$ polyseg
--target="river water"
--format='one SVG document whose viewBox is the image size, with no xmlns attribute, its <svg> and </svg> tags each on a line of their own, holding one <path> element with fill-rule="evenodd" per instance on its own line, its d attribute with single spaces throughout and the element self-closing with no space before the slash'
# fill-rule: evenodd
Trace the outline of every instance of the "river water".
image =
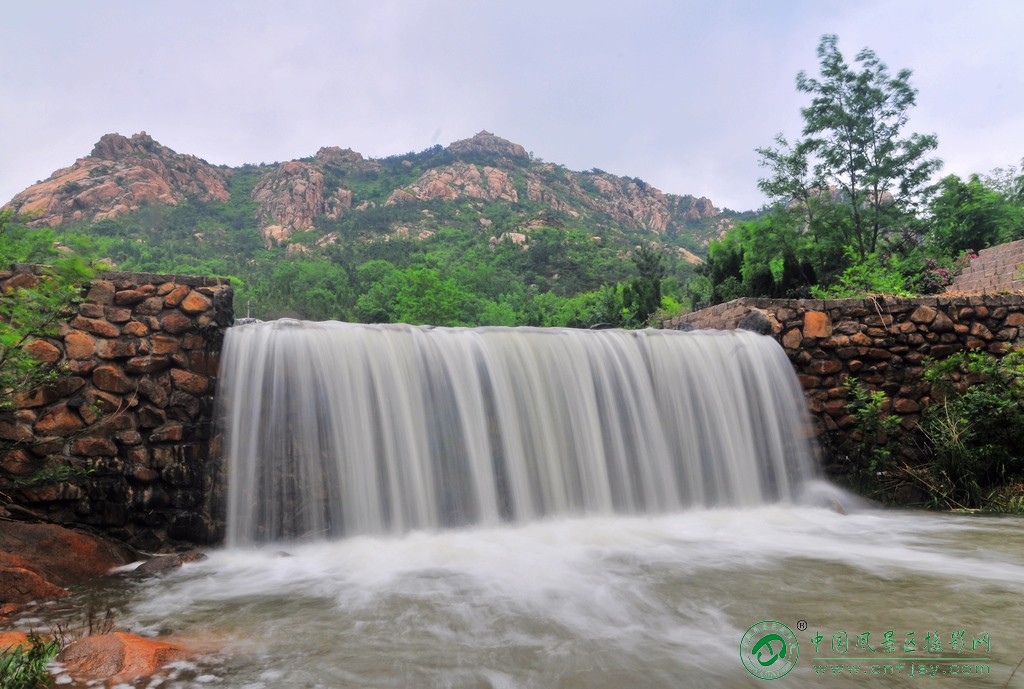
<svg viewBox="0 0 1024 689">
<path fill-rule="evenodd" d="M 119 627 L 185 644 L 196 651 L 195 657 L 138 686 L 264 688 L 288 687 L 473 688 L 724 688 L 766 686 L 744 668 L 739 647 L 745 630 L 761 620 L 781 621 L 795 632 L 800 654 L 792 670 L 771 687 L 1024 686 L 1024 674 L 1003 685 L 1024 652 L 1024 620 L 1019 613 L 1024 586 L 1024 533 L 1019 519 L 868 510 L 843 515 L 824 508 L 765 506 L 747 509 L 698 510 L 657 516 L 618 516 L 540 520 L 526 525 L 410 533 L 394 537 L 355 537 L 333 542 L 216 550 L 207 559 L 159 579 L 127 582 L 88 596 L 88 605 L 114 607 Z M 885 633 L 892 630 L 894 647 L 885 651 Z M 867 648 L 856 648 L 856 640 L 866 631 Z"/>
</svg>

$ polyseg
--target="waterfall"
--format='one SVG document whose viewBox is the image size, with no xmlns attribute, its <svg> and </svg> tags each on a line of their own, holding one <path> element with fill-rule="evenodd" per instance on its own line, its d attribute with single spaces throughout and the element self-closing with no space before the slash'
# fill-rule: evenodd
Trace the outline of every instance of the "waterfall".
<svg viewBox="0 0 1024 689">
<path fill-rule="evenodd" d="M 642 331 L 517 328 L 450 328 L 284 320 L 231 327 L 224 344 L 219 393 L 228 474 L 228 544 L 235 545 L 294 539 L 315 539 L 528 520 L 560 515 L 667 512 L 691 507 L 742 506 L 793 499 L 802 483 L 814 475 L 804 399 L 783 349 L 770 338 L 743 331 Z"/>
</svg>

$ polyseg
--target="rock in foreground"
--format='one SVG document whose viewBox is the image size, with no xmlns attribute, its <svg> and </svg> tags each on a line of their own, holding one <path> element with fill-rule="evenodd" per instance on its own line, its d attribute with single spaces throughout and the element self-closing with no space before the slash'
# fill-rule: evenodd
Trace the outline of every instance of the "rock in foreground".
<svg viewBox="0 0 1024 689">
<path fill-rule="evenodd" d="M 65 594 L 64 587 L 104 575 L 112 569 L 135 559 L 131 551 L 121 544 L 52 524 L 33 524 L 14 522 L 0 522 L 0 605 L 24 603 L 55 598 Z"/>
<path fill-rule="evenodd" d="M 152 675 L 166 664 L 186 657 L 186 651 L 178 646 L 121 632 L 114 632 L 84 638 L 71 644 L 58 655 L 56 660 L 62 667 L 62 673 L 70 676 L 73 680 L 89 682 L 99 680 L 105 681 L 109 687 Z"/>
</svg>

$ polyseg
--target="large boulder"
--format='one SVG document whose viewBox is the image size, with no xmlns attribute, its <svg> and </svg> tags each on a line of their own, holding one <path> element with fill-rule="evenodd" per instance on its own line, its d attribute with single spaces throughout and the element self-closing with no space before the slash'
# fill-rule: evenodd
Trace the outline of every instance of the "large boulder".
<svg viewBox="0 0 1024 689">
<path fill-rule="evenodd" d="M 34 524 L 15 522 L 0 522 L 0 606 L 56 598 L 66 593 L 64 587 L 104 575 L 112 569 L 137 559 L 128 547 L 118 543 L 52 524 Z"/>
<path fill-rule="evenodd" d="M 56 659 L 62 668 L 62 673 L 79 682 L 106 681 L 107 686 L 114 686 L 152 675 L 166 664 L 186 657 L 186 651 L 179 646 L 120 632 L 89 636 L 72 643 L 59 654 Z"/>
<path fill-rule="evenodd" d="M 67 595 L 68 591 L 60 585 L 54 584 L 36 570 L 32 563 L 6 552 L 0 552 L 0 606 L 0 610 L 7 612 L 13 610 L 15 605 L 36 600 L 53 600 Z"/>
</svg>

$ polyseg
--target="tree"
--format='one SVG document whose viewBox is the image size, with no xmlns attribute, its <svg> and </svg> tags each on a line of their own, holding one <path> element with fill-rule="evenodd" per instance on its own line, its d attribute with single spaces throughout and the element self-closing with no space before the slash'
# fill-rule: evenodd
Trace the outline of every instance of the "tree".
<svg viewBox="0 0 1024 689">
<path fill-rule="evenodd" d="M 797 76 L 797 90 L 813 95 L 811 106 L 803 109 L 805 146 L 816 157 L 815 176 L 821 184 L 836 185 L 851 214 L 850 240 L 861 258 L 879 249 L 879 241 L 903 229 L 904 222 L 920 208 L 925 200 L 929 180 L 942 164 L 939 160 L 926 156 L 937 147 L 937 136 L 914 133 L 902 138 L 909 111 L 916 103 L 916 91 L 910 84 L 911 71 L 905 68 L 892 77 L 886 65 L 868 48 L 861 50 L 854 59 L 861 64 L 860 72 L 850 68 L 837 48 L 838 36 L 825 34 L 818 47 L 821 71 L 821 79 L 812 78 L 802 71 Z"/>
<path fill-rule="evenodd" d="M 928 236 L 928 245 L 942 256 L 953 257 L 964 251 L 981 249 L 1014 238 L 1014 234 L 1024 217 L 1021 207 L 1010 202 L 1006 197 L 982 182 L 978 175 L 973 175 L 965 182 L 953 174 L 940 181 L 940 192 L 930 204 L 931 226 Z"/>
<path fill-rule="evenodd" d="M 623 289 L 622 301 L 628 316 L 629 325 L 640 326 L 646 324 L 651 315 L 661 306 L 661 282 L 666 274 L 663 255 L 648 246 L 642 246 L 633 252 L 632 259 L 638 274 L 627 283 Z"/>
<path fill-rule="evenodd" d="M 275 315 L 294 316 L 311 320 L 349 320 L 355 299 L 349 284 L 347 273 L 343 269 L 328 261 L 312 258 L 299 257 L 282 260 L 275 265 L 263 291 L 259 296 L 263 312 Z"/>
<path fill-rule="evenodd" d="M 1010 166 L 1006 168 L 995 168 L 981 178 L 984 184 L 998 193 L 1007 201 L 1020 207 L 1024 207 L 1024 158 L 1019 166 Z"/>
<path fill-rule="evenodd" d="M 758 184 L 782 212 L 791 213 L 797 210 L 806 230 L 818 240 L 841 244 L 840 249 L 850 248 L 860 260 L 916 232 L 915 216 L 927 199 L 930 179 L 942 163 L 928 155 L 938 146 L 935 135 L 904 134 L 909 112 L 916 102 L 916 91 L 910 84 L 911 71 L 904 69 L 893 76 L 872 50 L 865 48 L 856 55 L 857 69 L 847 63 L 838 49 L 836 35 L 824 35 L 819 43 L 820 77 L 814 78 L 801 71 L 796 78 L 798 91 L 812 95 L 810 106 L 800 109 L 804 120 L 803 138 L 792 145 L 780 134 L 776 139 L 776 146 L 757 150 L 772 174 Z"/>
</svg>

